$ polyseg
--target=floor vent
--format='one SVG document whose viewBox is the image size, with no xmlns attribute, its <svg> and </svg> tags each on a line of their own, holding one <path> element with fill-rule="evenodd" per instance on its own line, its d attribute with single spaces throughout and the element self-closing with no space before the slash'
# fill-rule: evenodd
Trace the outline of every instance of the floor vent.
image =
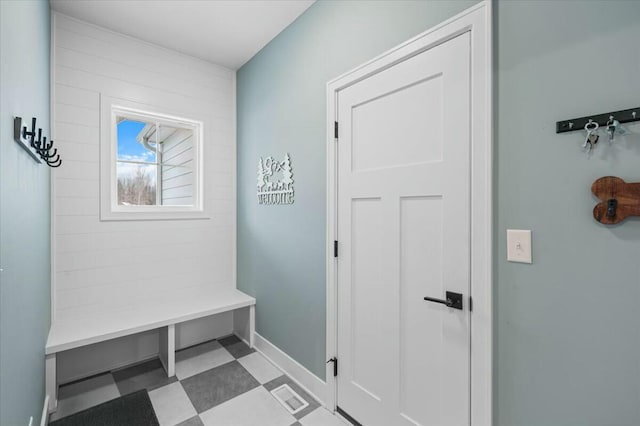
<svg viewBox="0 0 640 426">
<path fill-rule="evenodd" d="M 284 384 L 272 390 L 271 393 L 291 414 L 295 414 L 299 412 L 308 406 L 310 404 L 302 398 L 288 385 Z"/>
</svg>

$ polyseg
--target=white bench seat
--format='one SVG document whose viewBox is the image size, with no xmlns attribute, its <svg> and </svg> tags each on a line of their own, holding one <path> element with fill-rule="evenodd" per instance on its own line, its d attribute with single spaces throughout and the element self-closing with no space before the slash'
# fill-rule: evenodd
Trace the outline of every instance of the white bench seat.
<svg viewBox="0 0 640 426">
<path fill-rule="evenodd" d="M 106 313 L 75 315 L 57 315 L 51 326 L 45 350 L 46 358 L 46 372 L 47 392 L 50 398 L 49 411 L 55 411 L 57 403 L 56 353 L 88 345 L 155 329 L 161 329 L 161 338 L 160 357 L 169 377 L 175 375 L 175 324 L 246 307 L 250 307 L 249 324 L 249 343 L 253 348 L 253 338 L 255 327 L 255 298 L 248 295 L 234 288 L 204 288 L 200 287 L 163 299 L 150 299 L 146 304 L 118 308 Z"/>
</svg>

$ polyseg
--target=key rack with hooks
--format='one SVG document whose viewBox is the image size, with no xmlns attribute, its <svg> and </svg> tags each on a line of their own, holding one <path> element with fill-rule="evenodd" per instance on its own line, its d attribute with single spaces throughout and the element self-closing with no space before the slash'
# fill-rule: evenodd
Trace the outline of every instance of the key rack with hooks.
<svg viewBox="0 0 640 426">
<path fill-rule="evenodd" d="M 50 167 L 55 168 L 61 166 L 62 162 L 60 156 L 57 152 L 57 148 L 53 148 L 53 140 L 47 141 L 47 137 L 42 135 L 42 128 L 36 129 L 36 117 L 32 118 L 30 132 L 26 126 L 22 126 L 22 117 L 14 117 L 14 138 L 15 142 L 22 146 L 37 163 L 45 162 Z"/>
<path fill-rule="evenodd" d="M 613 121 L 617 121 L 620 124 L 624 123 L 640 121 L 640 107 L 635 108 L 599 114 L 566 120 L 556 122 L 556 133 L 562 133 L 574 131 L 584 130 L 586 125 L 590 123 L 597 123 L 598 126 L 605 128 L 613 123 Z"/>
<path fill-rule="evenodd" d="M 605 129 L 608 136 L 609 144 L 613 144 L 616 134 L 625 134 L 625 130 L 620 124 L 625 123 L 640 121 L 640 107 L 630 109 L 606 113 L 599 114 L 566 120 L 556 122 L 556 133 L 562 133 L 583 130 L 586 134 L 582 148 L 589 154 L 600 140 L 599 129 L 601 128 Z"/>
</svg>

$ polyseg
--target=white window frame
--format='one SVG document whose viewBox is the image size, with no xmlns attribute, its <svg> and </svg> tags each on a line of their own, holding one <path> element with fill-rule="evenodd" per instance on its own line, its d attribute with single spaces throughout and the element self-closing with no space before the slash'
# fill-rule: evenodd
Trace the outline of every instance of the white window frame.
<svg viewBox="0 0 640 426">
<path fill-rule="evenodd" d="M 202 121 L 185 118 L 169 114 L 159 108 L 144 108 L 127 101 L 113 98 L 101 97 L 100 143 L 101 147 L 100 170 L 100 220 L 104 221 L 121 220 L 162 220 L 185 219 L 208 219 L 204 206 L 203 175 L 203 145 L 204 125 Z M 118 205 L 117 182 L 117 118 L 122 116 L 142 121 L 193 129 L 194 134 L 193 151 L 194 176 L 193 205 L 187 206 L 168 206 L 161 205 L 139 206 L 128 206 Z"/>
</svg>

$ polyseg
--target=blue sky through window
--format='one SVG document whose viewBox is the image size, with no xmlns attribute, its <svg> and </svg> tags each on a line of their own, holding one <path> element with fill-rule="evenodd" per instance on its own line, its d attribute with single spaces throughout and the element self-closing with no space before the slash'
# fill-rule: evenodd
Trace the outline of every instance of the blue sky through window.
<svg viewBox="0 0 640 426">
<path fill-rule="evenodd" d="M 136 139 L 136 138 L 140 131 L 144 128 L 146 123 L 126 119 L 117 124 L 117 144 L 118 160 L 129 160 L 154 162 L 155 158 L 154 152 L 148 150 L 140 143 Z"/>
</svg>

